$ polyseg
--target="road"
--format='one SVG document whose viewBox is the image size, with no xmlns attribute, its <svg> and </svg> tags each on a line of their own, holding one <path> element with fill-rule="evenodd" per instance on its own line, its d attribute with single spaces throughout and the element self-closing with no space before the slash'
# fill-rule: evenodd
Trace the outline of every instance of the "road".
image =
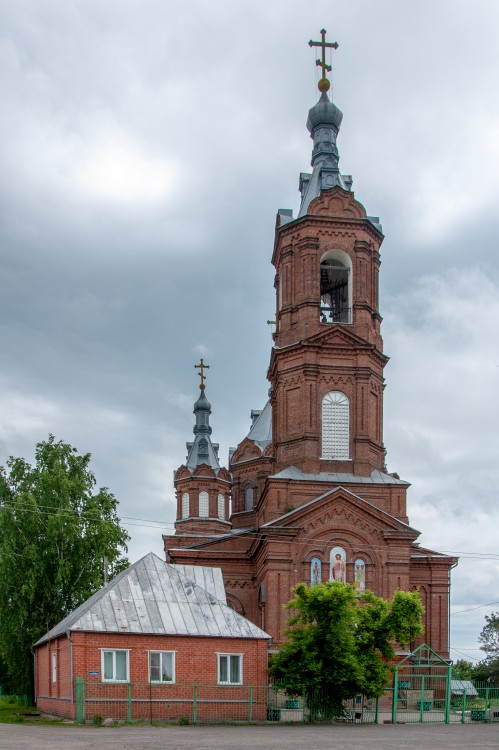
<svg viewBox="0 0 499 750">
<path fill-rule="evenodd" d="M 291 749 L 302 750 L 326 750 L 331 747 L 346 750 L 470 750 L 496 750 L 499 746 L 499 723 L 493 724 L 461 725 L 338 725 L 223 726 L 115 727 L 110 728 L 87 726 L 31 726 L 11 724 L 0 724 L 0 749 L 5 750 L 37 750 L 41 747 L 51 750 L 253 750 L 260 748 L 267 750 Z"/>
</svg>

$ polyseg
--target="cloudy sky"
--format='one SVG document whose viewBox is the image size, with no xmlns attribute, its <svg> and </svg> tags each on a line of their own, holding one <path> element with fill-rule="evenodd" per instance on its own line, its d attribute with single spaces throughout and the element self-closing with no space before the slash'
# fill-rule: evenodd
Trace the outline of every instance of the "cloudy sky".
<svg viewBox="0 0 499 750">
<path fill-rule="evenodd" d="M 385 234 L 381 289 L 385 352 L 392 358 L 386 369 L 385 430 L 389 469 L 411 482 L 409 510 L 411 524 L 422 531 L 420 543 L 461 556 L 453 577 L 451 631 L 454 658 L 481 658 L 476 642 L 486 614 L 499 607 L 498 491 L 499 481 L 499 96 L 499 4 L 494 0 L 377 0 L 271 0 L 0 0 L 0 231 L 1 273 L 0 464 L 11 454 L 33 460 L 35 443 L 52 433 L 91 454 L 98 483 L 109 487 L 119 500 L 123 522 L 131 535 L 131 561 L 151 550 L 162 555 L 162 533 L 172 531 L 175 514 L 172 471 L 185 460 L 185 441 L 190 439 L 198 379 L 192 365 L 203 355 L 210 365 L 207 393 L 213 406 L 212 425 L 223 456 L 248 432 L 250 410 L 265 405 L 271 333 L 266 321 L 274 317 L 273 270 L 270 263 L 276 209 L 298 207 L 298 173 L 308 169 L 311 145 L 305 126 L 307 111 L 316 102 L 316 54 L 306 43 L 324 26 L 340 46 L 334 57 L 334 98 L 344 113 L 339 142 L 342 172 L 353 173 L 355 194 L 371 215 L 380 215 Z"/>
</svg>

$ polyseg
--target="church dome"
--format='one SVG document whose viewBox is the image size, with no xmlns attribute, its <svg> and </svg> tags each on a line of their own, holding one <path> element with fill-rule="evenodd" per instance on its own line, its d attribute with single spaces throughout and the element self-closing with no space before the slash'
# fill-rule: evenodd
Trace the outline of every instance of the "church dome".
<svg viewBox="0 0 499 750">
<path fill-rule="evenodd" d="M 206 397 L 204 390 L 202 390 L 199 397 L 194 405 L 194 413 L 201 411 L 206 411 L 211 412 L 211 404 Z"/>
<path fill-rule="evenodd" d="M 339 131 L 343 115 L 341 111 L 329 98 L 325 90 L 316 105 L 308 111 L 307 128 L 311 134 L 313 129 L 320 125 L 333 126 Z"/>
</svg>

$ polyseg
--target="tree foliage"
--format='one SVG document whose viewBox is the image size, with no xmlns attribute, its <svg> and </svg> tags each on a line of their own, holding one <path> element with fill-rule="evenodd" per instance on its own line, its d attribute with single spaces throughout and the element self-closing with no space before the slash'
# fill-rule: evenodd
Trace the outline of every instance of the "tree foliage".
<svg viewBox="0 0 499 750">
<path fill-rule="evenodd" d="M 368 591 L 358 594 L 352 586 L 335 581 L 307 586 L 304 582 L 294 588 L 294 597 L 286 607 L 296 611 L 288 622 L 287 641 L 273 657 L 269 670 L 274 680 L 291 694 L 306 696 L 318 690 L 326 699 L 332 715 L 342 715 L 342 701 L 360 694 L 370 698 L 381 695 L 389 679 L 392 661 L 395 655 L 394 641 L 404 647 L 423 632 L 422 619 L 423 609 L 418 592 L 397 591 L 391 601 L 385 600 Z"/>
<path fill-rule="evenodd" d="M 111 576 L 129 564 L 121 554 L 127 550 L 128 533 L 121 527 L 117 512 L 117 501 L 106 487 L 95 491 L 96 480 L 89 468 L 90 454 L 78 455 L 75 448 L 51 436 L 36 446 L 36 462 L 33 467 L 23 459 L 10 457 L 6 468 L 0 467 L 0 658 L 6 670 L 11 689 L 21 693 L 32 693 L 32 644 L 103 585 L 103 558 L 108 557 Z"/>
</svg>

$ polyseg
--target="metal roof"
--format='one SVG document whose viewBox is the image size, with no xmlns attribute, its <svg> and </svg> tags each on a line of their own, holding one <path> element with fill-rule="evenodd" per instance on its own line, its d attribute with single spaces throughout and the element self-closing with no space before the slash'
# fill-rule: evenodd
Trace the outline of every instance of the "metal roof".
<svg viewBox="0 0 499 750">
<path fill-rule="evenodd" d="M 222 601 L 209 591 L 220 591 L 221 571 L 212 573 L 208 567 L 192 576 L 191 566 L 174 565 L 166 563 L 153 553 L 150 553 L 129 567 L 91 597 L 38 641 L 36 645 L 71 631 L 226 637 L 231 638 L 252 638 L 271 639 L 269 635 L 227 605 L 224 597 Z M 198 580 L 204 580 L 208 589 L 197 584 Z"/>
<path fill-rule="evenodd" d="M 377 470 L 373 471 L 370 476 L 359 476 L 347 473 L 338 473 L 322 472 L 314 474 L 306 474 L 293 465 L 276 474 L 269 478 L 298 480 L 299 481 L 317 481 L 332 482 L 344 484 L 381 484 L 409 486 L 409 483 L 394 476 Z"/>
<path fill-rule="evenodd" d="M 478 692 L 476 688 L 471 681 L 465 680 L 457 680 L 451 679 L 451 693 L 455 695 L 462 695 L 466 691 L 466 696 L 477 696 Z"/>
<path fill-rule="evenodd" d="M 269 400 L 260 414 L 253 424 L 247 436 L 247 438 L 253 441 L 260 449 L 263 452 L 272 441 L 272 408 Z"/>
</svg>

